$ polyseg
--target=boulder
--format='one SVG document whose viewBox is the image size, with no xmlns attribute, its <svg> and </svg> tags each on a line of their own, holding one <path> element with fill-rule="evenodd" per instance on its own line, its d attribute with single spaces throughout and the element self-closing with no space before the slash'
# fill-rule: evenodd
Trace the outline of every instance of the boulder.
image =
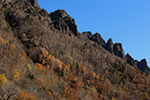
<svg viewBox="0 0 150 100">
<path fill-rule="evenodd" d="M 116 56 L 123 58 L 125 58 L 124 49 L 123 51 L 122 44 L 120 43 L 115 43 L 114 46 L 113 51 Z"/>
</svg>

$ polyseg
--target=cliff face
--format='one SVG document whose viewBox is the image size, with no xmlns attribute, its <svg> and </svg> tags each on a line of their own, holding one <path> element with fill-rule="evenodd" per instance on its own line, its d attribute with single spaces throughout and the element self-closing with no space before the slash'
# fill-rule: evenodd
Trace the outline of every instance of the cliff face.
<svg viewBox="0 0 150 100">
<path fill-rule="evenodd" d="M 76 36 L 80 36 L 79 35 L 76 24 L 75 23 L 74 19 L 70 17 L 67 13 L 68 12 L 66 12 L 63 10 L 57 10 L 54 12 L 52 12 L 48 15 L 50 16 L 52 21 L 54 21 L 54 26 L 55 28 L 64 32 L 67 32 L 72 33 Z"/>
<path fill-rule="evenodd" d="M 75 24 L 75 20 L 69 16 L 67 12 L 63 10 L 57 10 L 53 12 L 49 13 L 45 10 L 40 8 L 36 0 L 0 0 L 0 69 L 0 99 L 5 100 L 48 100 L 81 100 L 99 100 L 103 99 L 108 100 L 112 99 L 121 100 L 125 99 L 128 100 L 149 99 L 149 94 L 150 80 L 148 76 L 150 71 L 148 67 L 145 59 L 138 61 L 135 60 L 128 54 L 125 56 L 123 48 L 121 43 L 113 43 L 112 39 L 109 39 L 106 43 L 99 33 L 93 34 L 89 31 L 80 34 L 77 29 L 77 25 Z"/>
</svg>

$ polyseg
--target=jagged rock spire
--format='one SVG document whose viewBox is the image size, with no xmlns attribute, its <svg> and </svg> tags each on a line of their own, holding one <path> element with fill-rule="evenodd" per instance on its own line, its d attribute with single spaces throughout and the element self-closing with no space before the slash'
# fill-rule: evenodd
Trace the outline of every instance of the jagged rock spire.
<svg viewBox="0 0 150 100">
<path fill-rule="evenodd" d="M 107 42 L 107 43 L 105 48 L 113 54 L 114 54 L 113 49 L 114 44 L 113 43 L 112 39 L 110 38 Z"/>
</svg>

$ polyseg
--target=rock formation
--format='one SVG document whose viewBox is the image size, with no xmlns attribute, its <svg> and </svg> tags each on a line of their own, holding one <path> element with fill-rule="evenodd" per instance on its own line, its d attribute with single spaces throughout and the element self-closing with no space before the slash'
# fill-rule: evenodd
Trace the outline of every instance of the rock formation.
<svg viewBox="0 0 150 100">
<path fill-rule="evenodd" d="M 125 57 L 125 58 L 127 62 L 128 63 L 133 66 L 136 67 L 137 66 L 135 61 L 129 54 L 128 52 L 126 56 Z"/>
<path fill-rule="evenodd" d="M 90 40 L 95 42 L 99 44 L 100 46 L 104 47 L 106 44 L 104 40 L 99 33 L 96 33 L 89 38 Z"/>
<path fill-rule="evenodd" d="M 37 0 L 30 0 L 32 6 L 39 7 Z"/>
<path fill-rule="evenodd" d="M 150 74 L 149 72 L 150 70 L 150 68 L 148 67 L 146 59 L 142 59 L 141 61 L 137 63 L 137 68 L 144 72 L 148 73 L 146 74 Z"/>
<path fill-rule="evenodd" d="M 92 36 L 92 33 L 89 31 L 81 33 L 79 38 L 82 40 L 84 40 L 84 41 L 88 39 Z"/>
<path fill-rule="evenodd" d="M 48 16 L 48 12 L 44 9 L 42 9 L 39 11 L 39 15 L 40 14 L 44 17 Z"/>
<path fill-rule="evenodd" d="M 148 98 L 144 98 L 145 100 L 149 100 L 149 95 L 150 79 L 146 76 L 150 74 L 150 70 L 145 59 L 141 60 L 140 62 L 135 60 L 128 54 L 126 55 L 126 59 L 130 66 L 126 63 L 125 59 L 120 59 L 124 57 L 124 51 L 121 43 L 113 43 L 111 38 L 105 43 L 104 39 L 97 33 L 93 35 L 90 31 L 84 32 L 79 35 L 74 19 L 69 16 L 64 10 L 57 10 L 49 14 L 48 14 L 46 10 L 37 7 L 38 5 L 36 0 L 0 0 L 0 48 L 0 99 L 23 100 L 53 100 L 69 99 L 72 100 L 86 100 L 103 99 L 107 100 L 111 99 L 122 100 L 139 100 L 139 98 L 143 99 L 141 96 L 148 97 Z M 141 70 L 141 71 L 134 69 L 134 64 Z M 127 92 L 120 92 L 121 89 Z M 140 72 L 144 71 L 145 73 Z M 136 89 L 134 88 L 136 85 Z M 111 52 L 112 54 L 108 53 Z"/>
<path fill-rule="evenodd" d="M 60 18 L 62 18 L 62 19 L 68 16 L 69 16 L 65 10 L 57 10 L 54 12 L 52 12 L 48 15 L 50 15 L 52 21 L 54 21 Z"/>
<path fill-rule="evenodd" d="M 114 54 L 119 57 L 124 58 L 125 58 L 124 49 L 123 51 L 122 44 L 121 43 L 117 43 L 113 44 L 111 37 L 107 42 L 106 44 L 104 40 L 99 33 L 95 33 L 97 34 L 92 35 L 92 33 L 88 31 L 89 32 L 85 32 L 81 33 L 80 37 L 79 38 L 83 39 L 81 40 L 86 40 L 87 38 L 92 41 L 96 42 L 96 43 L 104 48 L 113 54 Z"/>
<path fill-rule="evenodd" d="M 135 67 L 139 69 L 147 74 L 150 74 L 150 70 L 148 66 L 147 67 L 147 63 L 145 59 L 141 60 L 140 62 L 136 60 L 133 59 L 129 54 L 128 52 L 126 56 L 124 53 L 124 49 L 123 51 L 122 44 L 120 43 L 116 43 L 114 44 L 111 38 L 107 41 L 107 42 L 106 44 L 103 38 L 102 38 L 100 34 L 97 33 L 93 35 L 92 34 L 90 31 L 85 32 L 81 33 L 79 38 L 82 40 L 86 41 L 88 39 L 95 42 L 99 45 L 101 46 L 111 53 L 117 56 L 126 60 L 129 65 L 130 63 L 130 65 Z"/>
<path fill-rule="evenodd" d="M 54 22 L 54 27 L 57 29 L 62 31 L 63 32 L 67 32 L 68 30 L 68 26 L 67 25 L 62 18 L 60 18 Z"/>
<path fill-rule="evenodd" d="M 105 45 L 105 49 L 109 51 L 113 54 L 115 53 L 113 51 L 114 45 L 111 38 L 107 41 L 106 47 Z"/>
<path fill-rule="evenodd" d="M 115 43 L 114 46 L 113 50 L 115 55 L 121 57 L 121 58 L 125 58 L 124 49 L 123 51 L 122 44 L 120 43 Z"/>
<path fill-rule="evenodd" d="M 52 21 L 54 22 L 55 26 L 57 29 L 61 29 L 62 28 L 64 32 L 64 27 L 66 30 L 65 31 L 69 32 L 70 34 L 70 32 L 74 34 L 76 36 L 78 36 L 79 35 L 76 24 L 75 23 L 74 19 L 69 16 L 64 10 L 56 10 L 56 11 L 49 14 L 49 16 L 50 16 Z M 67 29 L 68 26 L 69 29 Z"/>
<path fill-rule="evenodd" d="M 124 59 L 125 58 L 127 62 L 128 63 L 133 66 L 138 68 L 143 71 L 147 71 L 147 65 L 143 60 L 139 62 L 134 60 L 128 53 L 126 56 L 125 56 L 123 48 L 121 43 L 116 43 L 114 44 L 111 38 L 106 43 L 99 33 L 97 33 L 93 35 L 92 34 L 90 31 L 79 34 L 78 30 L 77 29 L 77 25 L 75 24 L 75 20 L 69 16 L 67 12 L 64 10 L 57 10 L 48 14 L 48 13 L 45 9 L 41 9 L 38 4 L 36 0 L 23 0 L 22 2 L 20 1 L 16 1 L 19 3 L 15 3 L 13 4 L 14 8 L 12 9 L 6 9 L 5 12 L 5 18 L 6 20 L 12 28 L 14 32 L 15 37 L 19 38 L 22 44 L 23 42 L 25 50 L 29 58 L 30 56 L 33 61 L 37 61 L 38 57 L 36 56 L 38 55 L 40 51 L 39 48 L 37 48 L 42 42 L 41 43 L 38 41 L 34 41 L 33 35 L 34 37 L 35 33 L 32 28 L 33 27 L 25 27 L 28 26 L 30 23 L 30 21 L 33 21 L 33 17 L 35 17 L 39 19 L 39 21 L 43 22 L 43 24 L 50 29 L 52 28 L 56 31 L 58 31 L 62 33 L 66 33 L 70 35 L 71 36 L 72 34 L 78 37 L 79 37 L 79 39 L 86 41 L 86 40 L 90 40 L 96 43 L 104 48 L 111 53 L 119 57 Z M 14 2 L 11 0 L 1 0 L 0 3 L 1 3 L 0 6 L 4 6 L 2 7 L 5 8 L 5 5 L 1 5 L 4 1 L 7 2 Z M 41 32 L 36 33 L 36 34 L 39 40 L 42 39 L 39 35 L 43 35 L 42 32 Z M 18 8 L 23 10 L 24 11 L 20 12 L 17 10 Z M 18 4 L 23 5 L 22 8 L 18 6 Z M 38 25 L 37 22 L 35 23 L 32 25 Z M 10 7 L 13 5 L 9 5 Z M 38 26 L 41 27 L 43 26 Z"/>
</svg>

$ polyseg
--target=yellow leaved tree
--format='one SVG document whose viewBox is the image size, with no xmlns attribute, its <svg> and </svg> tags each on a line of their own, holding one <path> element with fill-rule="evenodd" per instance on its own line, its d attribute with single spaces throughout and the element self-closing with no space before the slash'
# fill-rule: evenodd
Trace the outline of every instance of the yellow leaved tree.
<svg viewBox="0 0 150 100">
<path fill-rule="evenodd" d="M 20 75 L 19 77 L 19 72 L 15 71 L 14 74 L 13 78 L 17 83 L 19 81 Z"/>
<path fill-rule="evenodd" d="M 8 83 L 8 81 L 4 74 L 0 74 L 0 86 L 7 85 Z"/>
</svg>

